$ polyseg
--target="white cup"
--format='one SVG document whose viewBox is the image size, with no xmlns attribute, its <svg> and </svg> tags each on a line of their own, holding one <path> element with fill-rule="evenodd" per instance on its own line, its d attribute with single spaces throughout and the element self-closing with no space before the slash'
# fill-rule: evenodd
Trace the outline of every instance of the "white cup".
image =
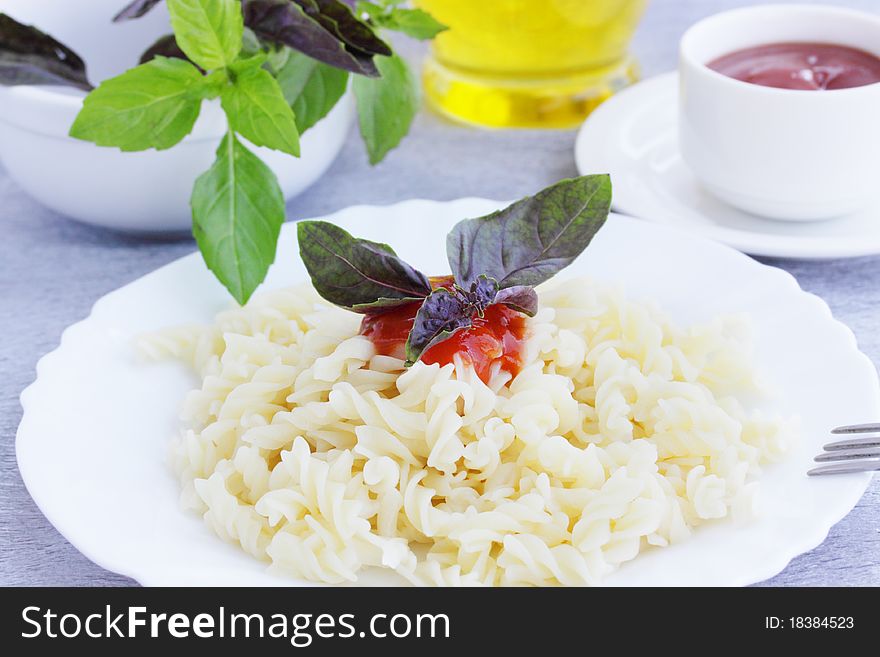
<svg viewBox="0 0 880 657">
<path fill-rule="evenodd" d="M 880 56 L 880 16 L 829 6 L 789 5 L 763 5 L 723 12 L 698 22 L 685 33 L 680 44 L 680 98 L 679 139 L 683 159 L 707 190 L 731 205 L 755 214 L 782 220 L 807 221 L 844 215 L 865 207 L 880 196 L 880 83 L 845 89 L 823 91 L 778 89 L 739 81 L 708 68 L 707 63 L 719 57 L 744 48 L 782 42 L 825 42 L 857 48 Z"/>
</svg>

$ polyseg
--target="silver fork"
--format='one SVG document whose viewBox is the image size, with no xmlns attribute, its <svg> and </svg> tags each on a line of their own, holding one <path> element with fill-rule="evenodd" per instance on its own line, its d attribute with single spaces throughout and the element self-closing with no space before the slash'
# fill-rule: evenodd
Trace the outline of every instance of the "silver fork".
<svg viewBox="0 0 880 657">
<path fill-rule="evenodd" d="M 833 429 L 832 434 L 850 436 L 847 438 L 826 444 L 823 453 L 815 457 L 815 462 L 833 462 L 830 464 L 814 468 L 806 473 L 810 476 L 838 474 L 867 471 L 880 471 L 880 423 L 843 426 Z"/>
</svg>

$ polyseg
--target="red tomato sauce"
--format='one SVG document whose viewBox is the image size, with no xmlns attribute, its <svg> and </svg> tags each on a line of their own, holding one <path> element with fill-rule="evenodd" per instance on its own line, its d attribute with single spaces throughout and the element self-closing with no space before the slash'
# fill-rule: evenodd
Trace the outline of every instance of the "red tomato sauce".
<svg viewBox="0 0 880 657">
<path fill-rule="evenodd" d="M 458 331 L 448 339 L 433 346 L 422 354 L 421 361 L 427 364 L 437 363 L 441 366 L 452 363 L 455 355 L 460 355 L 464 362 L 470 363 L 483 382 L 488 382 L 493 365 L 498 361 L 502 369 L 515 376 L 521 370 L 523 349 L 526 338 L 526 318 L 520 313 L 500 303 L 487 307 L 483 317 L 473 316 L 473 327 Z M 405 344 L 421 302 L 412 302 L 384 312 L 367 313 L 362 321 L 360 333 L 371 340 L 379 354 L 405 359 Z M 430 279 L 433 287 L 448 287 L 450 281 L 448 277 Z"/>
<path fill-rule="evenodd" d="M 871 53 L 846 46 L 826 43 L 793 42 L 771 44 L 752 47 L 732 52 L 708 63 L 708 67 L 729 77 L 753 84 L 786 89 L 805 90 L 833 90 L 863 86 L 880 82 L 880 58 Z"/>
</svg>

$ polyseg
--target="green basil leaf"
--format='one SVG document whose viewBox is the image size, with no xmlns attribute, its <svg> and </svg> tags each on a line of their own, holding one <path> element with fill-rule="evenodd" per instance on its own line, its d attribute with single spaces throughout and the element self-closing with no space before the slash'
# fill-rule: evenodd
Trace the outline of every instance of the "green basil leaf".
<svg viewBox="0 0 880 657">
<path fill-rule="evenodd" d="M 263 146 L 291 154 L 298 157 L 300 153 L 299 135 L 293 111 L 285 99 L 278 83 L 269 72 L 258 66 L 252 66 L 236 72 L 232 84 L 224 88 L 221 97 L 222 106 L 234 130 L 257 146 Z"/>
<path fill-rule="evenodd" d="M 285 218 L 285 206 L 282 192 L 273 171 L 242 144 L 233 133 L 227 133 L 218 149 L 216 161 L 209 170 L 197 179 L 191 199 L 193 214 L 193 233 L 208 267 L 240 304 L 244 304 L 263 280 L 274 259 L 280 230 Z"/>
<path fill-rule="evenodd" d="M 384 14 L 385 10 L 383 7 L 368 1 L 362 0 L 358 0 L 355 4 L 355 10 L 358 15 L 366 15 L 369 20 L 377 24 Z"/>
<path fill-rule="evenodd" d="M 426 350 L 452 336 L 455 332 L 472 326 L 472 309 L 459 296 L 442 287 L 433 291 L 424 301 L 417 313 L 405 346 L 406 350 L 407 366 L 416 362 Z"/>
<path fill-rule="evenodd" d="M 311 17 L 297 4 L 291 0 L 243 0 L 244 23 L 264 40 L 288 46 L 327 64 L 351 72 L 373 77 L 379 75 L 372 56 L 359 51 L 352 51 L 347 48 L 345 43 L 323 27 L 318 21 Z"/>
<path fill-rule="evenodd" d="M 288 103 L 292 106 L 298 128 L 301 134 L 325 117 L 345 93 L 349 75 L 347 71 L 332 67 L 301 53 L 287 49 L 290 54 L 282 68 L 278 71 L 276 78 Z"/>
<path fill-rule="evenodd" d="M 12 86 L 17 85 L 66 85 L 90 91 L 92 87 L 87 78 L 85 63 L 75 52 L 50 36 L 32 26 L 25 25 L 0 12 L 0 85 Z"/>
<path fill-rule="evenodd" d="M 205 70 L 212 70 L 226 67 L 235 61 L 242 47 L 243 33 L 243 20 L 240 0 L 167 0 L 172 25 L 178 45 L 191 60 Z"/>
<path fill-rule="evenodd" d="M 70 136 L 105 146 L 115 146 L 124 151 L 138 151 L 153 148 L 160 150 L 170 148 L 190 133 L 199 114 L 202 98 L 211 94 L 214 79 L 204 77 L 194 65 L 186 61 L 161 57 L 157 57 L 150 61 L 104 82 L 84 99 L 83 107 L 70 130 Z"/>
<path fill-rule="evenodd" d="M 504 209 L 486 216 L 459 222 L 447 236 L 447 256 L 458 285 L 467 287 L 482 273 L 498 280 L 501 288 L 523 285 L 534 286 L 548 279 L 567 266 L 588 246 L 593 237 L 604 224 L 610 209 L 612 187 L 608 175 L 592 175 L 561 181 L 531 197 L 527 197 Z"/>
<path fill-rule="evenodd" d="M 263 45 L 258 36 L 249 28 L 246 25 L 243 31 L 243 38 L 242 49 L 238 57 L 252 57 L 262 52 L 264 52 Z"/>
<path fill-rule="evenodd" d="M 431 40 L 438 34 L 449 28 L 438 21 L 430 14 L 420 9 L 405 9 L 395 8 L 378 20 L 378 25 L 384 28 L 397 31 L 419 40 Z"/>
<path fill-rule="evenodd" d="M 154 7 L 159 4 L 162 0 L 134 0 L 121 10 L 113 19 L 114 22 L 118 22 L 142 17 Z"/>
<path fill-rule="evenodd" d="M 514 286 L 499 290 L 494 299 L 494 303 L 503 304 L 515 310 L 532 317 L 537 313 L 538 305 L 538 297 L 534 288 L 527 286 Z"/>
<path fill-rule="evenodd" d="M 353 87 L 357 102 L 361 135 L 366 145 L 370 163 L 375 164 L 381 161 L 389 151 L 396 147 L 408 132 L 418 110 L 419 102 L 419 92 L 417 82 L 405 61 L 396 54 L 390 57 L 377 57 L 375 61 L 382 77 L 374 78 L 354 77 Z"/>
<path fill-rule="evenodd" d="M 304 11 L 351 48 L 369 55 L 379 55 L 390 56 L 392 52 L 391 48 L 375 34 L 372 28 L 354 15 L 349 7 L 339 0 L 292 0 L 302 7 Z"/>
<path fill-rule="evenodd" d="M 267 54 L 266 68 L 277 78 L 278 74 L 286 65 L 292 53 L 297 52 L 286 46 L 279 44 L 266 44 L 265 51 Z M 263 47 L 262 43 L 254 33 L 254 36 L 261 45 L 261 50 Z M 248 27 L 246 31 L 253 33 Z"/>
<path fill-rule="evenodd" d="M 370 306 L 380 301 L 383 306 L 396 301 L 400 303 L 418 300 L 430 294 L 431 286 L 426 276 L 416 270 L 399 258 L 385 245 L 355 238 L 343 229 L 331 223 L 320 221 L 302 221 L 297 225 L 300 254 L 317 292 L 326 300 L 336 305 L 362 313 Z"/>
<path fill-rule="evenodd" d="M 268 53 L 261 50 L 249 56 L 240 55 L 238 59 L 227 68 L 227 72 L 231 81 L 234 83 L 235 76 L 252 69 L 263 67 L 268 73 Z"/>
</svg>

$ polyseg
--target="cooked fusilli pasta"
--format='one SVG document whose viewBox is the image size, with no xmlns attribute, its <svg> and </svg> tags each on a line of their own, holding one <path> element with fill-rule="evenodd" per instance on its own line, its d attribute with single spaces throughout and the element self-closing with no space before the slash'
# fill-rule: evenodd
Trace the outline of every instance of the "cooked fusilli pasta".
<svg viewBox="0 0 880 657">
<path fill-rule="evenodd" d="M 199 510 L 214 531 L 285 574 L 331 584 L 354 581 L 363 567 L 390 567 L 417 585 L 590 585 L 652 545 L 660 547 L 685 539 L 696 525 L 753 510 L 759 463 L 782 457 L 793 435 L 791 423 L 746 407 L 758 391 L 742 323 L 726 319 L 682 331 L 656 310 L 580 279 L 542 289 L 540 311 L 530 322 L 523 368 L 516 377 L 497 369 L 486 385 L 462 360 L 443 367 L 418 363 L 405 370 L 403 361 L 377 354 L 369 340 L 358 335 L 359 316 L 327 305 L 307 285 L 264 294 L 243 308 L 221 313 L 213 326 L 173 328 L 145 338 L 141 347 L 151 356 L 187 359 L 202 377 L 202 385 L 186 398 L 182 415 L 187 426 L 172 446 L 172 463 L 182 482 L 184 506 Z"/>
</svg>

